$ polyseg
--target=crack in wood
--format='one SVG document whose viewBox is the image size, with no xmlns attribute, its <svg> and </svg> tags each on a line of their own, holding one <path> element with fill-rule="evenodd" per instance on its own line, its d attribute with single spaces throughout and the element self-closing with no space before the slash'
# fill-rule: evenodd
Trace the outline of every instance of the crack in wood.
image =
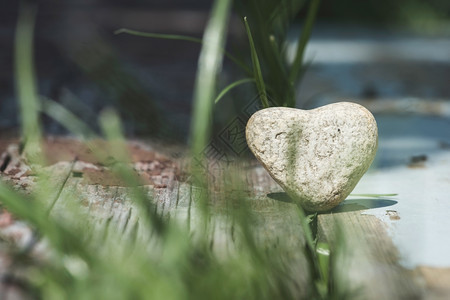
<svg viewBox="0 0 450 300">
<path fill-rule="evenodd" d="M 125 233 L 130 220 L 132 215 L 132 209 L 134 208 L 130 207 L 127 212 L 127 214 L 125 218 L 125 222 L 122 230 L 122 234 L 124 234 Z"/>
<path fill-rule="evenodd" d="M 11 155 L 9 153 L 5 152 L 2 156 L 2 158 L 0 168 L 0 172 L 4 172 L 8 166 L 8 165 L 11 161 Z"/>
</svg>

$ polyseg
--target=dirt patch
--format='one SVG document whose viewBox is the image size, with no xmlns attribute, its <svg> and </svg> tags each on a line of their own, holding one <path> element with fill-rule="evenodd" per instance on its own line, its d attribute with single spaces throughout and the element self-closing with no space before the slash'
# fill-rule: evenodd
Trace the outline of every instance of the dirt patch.
<svg viewBox="0 0 450 300">
<path fill-rule="evenodd" d="M 60 161 L 69 161 L 78 160 L 98 165 L 108 165 L 115 162 L 113 157 L 111 155 L 113 145 L 104 140 L 91 140 L 86 143 L 76 139 L 56 137 L 46 138 L 43 144 L 44 156 L 49 166 Z M 132 162 L 149 161 L 158 160 L 164 162 L 170 161 L 165 155 L 146 149 L 139 145 L 129 143 L 126 149 L 130 156 Z"/>
<path fill-rule="evenodd" d="M 92 184 L 108 186 L 126 186 L 128 185 L 124 180 L 108 169 L 100 169 L 85 168 L 83 171 L 83 182 L 87 184 Z M 139 174 L 135 171 L 135 177 L 140 178 Z M 147 180 L 146 182 L 142 182 L 142 184 L 152 184 Z"/>
<path fill-rule="evenodd" d="M 66 138 L 53 138 L 46 139 L 43 145 L 44 153 L 48 164 L 51 165 L 61 161 L 77 161 L 85 164 L 85 167 L 73 173 L 73 177 L 82 177 L 85 184 L 95 184 L 107 186 L 124 186 L 128 185 L 111 170 L 116 164 L 121 163 L 114 158 L 111 153 L 111 144 L 104 140 L 92 140 L 87 143 L 74 139 Z M 130 158 L 130 162 L 136 176 L 142 185 L 153 185 L 157 187 L 167 187 L 170 181 L 181 180 L 186 177 L 182 171 L 180 160 L 176 159 L 157 151 L 151 147 L 142 143 L 130 142 L 125 146 Z"/>
<path fill-rule="evenodd" d="M 95 184 L 107 186 L 126 186 L 128 185 L 111 170 L 116 166 L 123 163 L 115 159 L 112 149 L 113 145 L 104 140 L 91 140 L 86 143 L 74 138 L 58 137 L 49 137 L 44 140 L 42 144 L 43 154 L 46 161 L 46 167 L 55 165 L 60 162 L 76 162 L 72 175 L 74 177 L 83 178 L 82 182 L 86 184 Z M 138 179 L 140 185 L 152 185 L 156 187 L 166 187 L 175 181 L 183 181 L 187 177 L 182 169 L 182 157 L 175 158 L 168 153 L 164 153 L 160 150 L 158 151 L 149 145 L 141 142 L 128 142 L 126 147 L 130 160 L 126 162 L 132 169 Z M 32 175 L 24 167 L 26 163 L 17 150 L 17 146 L 14 147 L 15 151 L 5 151 L 1 157 L 0 166 L 7 163 L 9 164 L 1 171 L 10 178 L 20 178 Z M 4 141 L 5 149 L 9 146 L 8 142 Z"/>
</svg>

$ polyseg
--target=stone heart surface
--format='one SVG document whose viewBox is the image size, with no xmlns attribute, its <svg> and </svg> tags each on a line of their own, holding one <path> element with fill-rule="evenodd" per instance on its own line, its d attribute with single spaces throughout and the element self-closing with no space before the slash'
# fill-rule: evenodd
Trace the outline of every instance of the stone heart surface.
<svg viewBox="0 0 450 300">
<path fill-rule="evenodd" d="M 261 110 L 252 115 L 246 126 L 246 137 L 249 148 L 273 178 L 287 193 L 290 197 L 308 211 L 327 211 L 336 206 L 347 197 L 370 166 L 376 154 L 378 137 L 376 121 L 372 114 L 362 106 L 354 103 L 342 102 L 328 105 L 312 110 L 304 110 L 282 107 L 274 107 Z"/>
</svg>

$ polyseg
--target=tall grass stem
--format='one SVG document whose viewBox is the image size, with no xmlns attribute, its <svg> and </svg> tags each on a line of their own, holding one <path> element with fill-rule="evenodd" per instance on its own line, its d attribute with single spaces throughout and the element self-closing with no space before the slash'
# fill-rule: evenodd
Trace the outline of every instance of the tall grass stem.
<svg viewBox="0 0 450 300">
<path fill-rule="evenodd" d="M 33 34 L 36 16 L 36 7 L 31 5 L 21 0 L 15 38 L 15 55 L 14 59 L 16 92 L 18 97 L 22 125 L 21 132 L 23 141 L 25 144 L 25 153 L 29 159 L 36 161 L 40 160 L 40 143 L 42 135 L 39 120 L 39 100 L 38 100 L 33 59 Z"/>
<path fill-rule="evenodd" d="M 216 86 L 216 78 L 221 69 L 223 58 L 223 52 L 221 51 L 225 42 L 227 21 L 229 17 L 231 6 L 231 0 L 218 0 L 213 3 L 212 14 L 204 33 L 203 41 L 204 41 L 199 58 L 194 93 L 193 113 L 192 117 L 190 134 L 192 155 L 197 156 L 202 152 L 207 143 L 211 132 L 212 111 Z"/>
</svg>

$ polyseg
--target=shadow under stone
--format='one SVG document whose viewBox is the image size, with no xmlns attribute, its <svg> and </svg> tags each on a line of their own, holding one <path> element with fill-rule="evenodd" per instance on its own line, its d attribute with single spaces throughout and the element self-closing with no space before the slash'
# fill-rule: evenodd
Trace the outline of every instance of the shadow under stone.
<svg viewBox="0 0 450 300">
<path fill-rule="evenodd" d="M 336 207 L 329 212 L 333 213 L 348 212 L 364 210 L 375 208 L 387 207 L 392 205 L 397 204 L 397 201 L 388 199 L 370 198 L 365 199 L 352 199 L 346 200 L 341 203 Z"/>
<path fill-rule="evenodd" d="M 397 201 L 388 199 L 372 198 L 362 198 L 360 199 L 350 199 L 346 200 L 341 203 L 336 207 L 329 212 L 333 213 L 348 212 L 364 210 L 375 208 L 388 207 L 397 204 Z M 267 194 L 267 197 L 274 200 L 287 203 L 296 203 L 288 195 L 287 193 L 283 192 L 275 192 Z"/>
</svg>

